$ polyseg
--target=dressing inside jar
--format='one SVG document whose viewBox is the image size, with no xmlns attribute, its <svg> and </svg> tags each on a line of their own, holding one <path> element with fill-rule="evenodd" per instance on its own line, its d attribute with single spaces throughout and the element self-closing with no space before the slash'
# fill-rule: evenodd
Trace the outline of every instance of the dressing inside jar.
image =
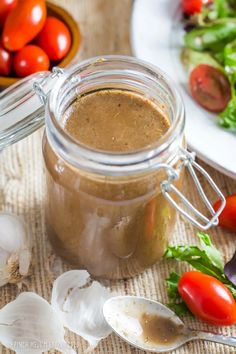
<svg viewBox="0 0 236 354">
<path fill-rule="evenodd" d="M 160 184 L 167 172 L 160 170 L 153 170 L 141 171 L 127 174 L 120 166 L 119 177 L 104 173 L 96 173 L 81 168 L 77 168 L 63 159 L 51 145 L 45 135 L 44 155 L 47 171 L 47 208 L 46 213 L 48 233 L 54 247 L 58 253 L 76 267 L 86 269 L 95 277 L 110 278 L 124 278 L 132 276 L 146 269 L 161 259 L 167 245 L 175 220 L 175 212 L 163 195 L 160 189 Z M 60 123 L 62 129 L 76 143 L 91 151 L 114 155 L 132 155 L 150 149 L 165 136 L 171 126 L 171 119 L 164 103 L 153 98 L 146 94 L 120 86 L 95 89 L 73 97 L 73 99 L 63 112 Z M 178 188 L 181 183 L 181 177 L 177 182 Z"/>
</svg>

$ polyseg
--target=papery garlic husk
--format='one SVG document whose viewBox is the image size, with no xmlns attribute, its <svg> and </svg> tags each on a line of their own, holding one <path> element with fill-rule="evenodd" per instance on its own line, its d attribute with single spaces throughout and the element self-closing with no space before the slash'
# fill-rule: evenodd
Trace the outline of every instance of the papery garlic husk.
<svg viewBox="0 0 236 354">
<path fill-rule="evenodd" d="M 59 314 L 64 325 L 66 327 L 71 331 L 79 335 L 89 342 L 90 345 L 89 350 L 97 346 L 98 342 L 102 339 L 106 338 L 112 331 L 106 322 L 103 313 L 103 306 L 106 300 L 113 296 L 110 292 L 97 281 L 91 281 L 89 273 L 83 270 L 73 270 L 65 273 L 58 277 L 54 283 L 53 287 L 51 304 Z"/>
<path fill-rule="evenodd" d="M 8 213 L 0 213 L 0 287 L 8 283 L 17 283 L 21 281 L 25 277 L 28 275 L 29 270 L 31 262 L 31 251 L 32 249 L 31 240 L 26 226 L 20 218 L 12 214 Z"/>
<path fill-rule="evenodd" d="M 23 292 L 16 299 L 8 304 L 0 310 L 0 341 L 3 345 L 19 354 L 37 354 L 45 352 L 51 349 L 56 349 L 65 354 L 77 354 L 64 340 L 64 329 L 59 317 L 51 305 L 45 300 L 37 294 L 30 292 Z"/>
</svg>

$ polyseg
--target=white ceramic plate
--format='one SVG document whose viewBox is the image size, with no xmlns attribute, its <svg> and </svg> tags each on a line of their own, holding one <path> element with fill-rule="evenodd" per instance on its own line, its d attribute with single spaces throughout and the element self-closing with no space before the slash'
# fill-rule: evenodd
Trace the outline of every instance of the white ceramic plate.
<svg viewBox="0 0 236 354">
<path fill-rule="evenodd" d="M 168 74 L 177 83 L 180 88 L 186 109 L 187 122 L 186 123 L 186 135 L 188 144 L 190 149 L 196 152 L 199 157 L 210 165 L 232 178 L 236 179 L 236 135 L 224 130 L 217 125 L 217 121 L 215 116 L 210 114 L 195 103 L 189 94 L 187 86 L 187 77 L 179 58 L 183 39 L 183 32 L 180 21 L 181 13 L 179 0 L 135 0 L 131 24 L 131 42 L 134 55 L 141 59 L 148 61 L 159 67 Z"/>
</svg>

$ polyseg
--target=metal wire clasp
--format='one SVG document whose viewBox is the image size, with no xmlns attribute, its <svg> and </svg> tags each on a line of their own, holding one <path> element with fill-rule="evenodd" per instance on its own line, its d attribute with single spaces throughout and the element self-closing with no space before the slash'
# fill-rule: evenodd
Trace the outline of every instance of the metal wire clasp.
<svg viewBox="0 0 236 354">
<path fill-rule="evenodd" d="M 167 169 L 168 179 L 161 183 L 161 189 L 164 196 L 178 211 L 181 214 L 187 219 L 194 225 L 203 230 L 206 230 L 213 226 L 217 225 L 219 221 L 218 218 L 220 214 L 224 208 L 226 203 L 225 198 L 215 183 L 209 175 L 195 160 L 195 153 L 191 153 L 187 151 L 182 149 L 181 154 L 179 158 L 180 162 L 179 166 L 176 169 L 172 168 Z M 171 183 L 179 177 L 181 171 L 185 166 L 192 177 L 193 181 L 196 186 L 202 200 L 212 216 L 212 218 L 209 218 L 203 214 L 192 205 L 190 201 Z M 221 205 L 216 213 L 214 209 L 206 195 L 198 178 L 194 169 L 198 170 L 206 179 L 216 193 L 217 197 L 221 200 Z M 198 218 L 194 218 L 190 213 L 185 210 L 174 200 L 173 195 L 176 195 L 183 204 L 188 208 L 190 212 Z M 198 219 L 202 220 L 203 224 L 199 222 Z M 172 193 L 172 196 L 169 194 Z"/>
<path fill-rule="evenodd" d="M 58 77 L 64 73 L 64 69 L 58 67 L 54 67 L 52 68 L 52 72 L 48 77 L 44 78 L 41 82 L 34 82 L 33 84 L 33 88 L 35 92 L 38 96 L 41 102 L 45 105 L 47 101 L 48 93 L 49 92 L 45 92 L 44 87 L 45 84 L 50 80 L 56 78 L 54 77 Z"/>
</svg>

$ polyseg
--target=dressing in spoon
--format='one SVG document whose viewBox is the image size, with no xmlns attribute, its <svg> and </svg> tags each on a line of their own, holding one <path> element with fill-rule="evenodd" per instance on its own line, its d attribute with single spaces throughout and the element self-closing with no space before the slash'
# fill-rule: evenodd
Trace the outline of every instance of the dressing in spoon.
<svg viewBox="0 0 236 354">
<path fill-rule="evenodd" d="M 176 349 L 186 343 L 193 340 L 205 340 L 219 343 L 236 347 L 236 338 L 200 331 L 195 331 L 187 328 L 177 315 L 167 307 L 160 303 L 140 297 L 128 296 L 119 296 L 111 298 L 104 303 L 103 312 L 104 316 L 107 322 L 116 334 L 133 346 L 143 350 L 159 353 L 167 352 Z"/>
</svg>

